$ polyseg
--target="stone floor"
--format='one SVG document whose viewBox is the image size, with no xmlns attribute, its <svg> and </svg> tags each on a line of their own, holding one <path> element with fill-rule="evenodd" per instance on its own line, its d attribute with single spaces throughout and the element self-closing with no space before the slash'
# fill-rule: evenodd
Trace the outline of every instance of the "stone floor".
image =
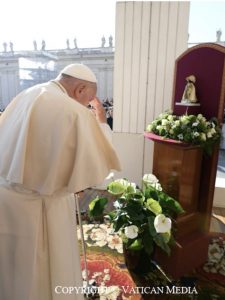
<svg viewBox="0 0 225 300">
<path fill-rule="evenodd" d="M 219 153 L 218 163 L 217 170 L 217 177 L 221 178 L 225 178 L 225 149 L 221 149 Z"/>
</svg>

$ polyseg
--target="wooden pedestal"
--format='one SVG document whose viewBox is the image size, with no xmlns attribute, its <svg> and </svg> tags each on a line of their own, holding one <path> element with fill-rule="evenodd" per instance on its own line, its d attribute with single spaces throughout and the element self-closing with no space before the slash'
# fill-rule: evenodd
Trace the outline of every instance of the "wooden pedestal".
<svg viewBox="0 0 225 300">
<path fill-rule="evenodd" d="M 185 211 L 185 213 L 178 217 L 177 224 L 178 230 L 176 234 L 177 237 L 186 235 L 196 231 L 198 228 L 198 201 L 200 178 L 201 173 L 202 151 L 201 147 L 187 147 L 177 146 L 165 143 L 155 142 L 154 147 L 153 173 L 159 180 L 163 188 L 163 190 L 180 203 Z"/>
<path fill-rule="evenodd" d="M 178 277 L 187 272 L 191 271 L 193 267 L 197 267 L 206 261 L 207 257 L 208 243 L 207 235 L 201 230 L 200 213 L 198 206 L 199 192 L 201 172 L 202 154 L 202 150 L 200 147 L 175 145 L 163 142 L 163 143 L 155 141 L 154 146 L 153 172 L 159 180 L 165 192 L 166 192 L 180 203 L 186 212 L 182 214 L 177 218 L 176 223 L 177 230 L 175 233 L 175 237 L 178 243 L 174 248 L 170 257 L 160 251 L 157 252 L 156 259 L 163 268 L 174 277 Z M 195 249 L 193 255 L 189 254 Z"/>
</svg>

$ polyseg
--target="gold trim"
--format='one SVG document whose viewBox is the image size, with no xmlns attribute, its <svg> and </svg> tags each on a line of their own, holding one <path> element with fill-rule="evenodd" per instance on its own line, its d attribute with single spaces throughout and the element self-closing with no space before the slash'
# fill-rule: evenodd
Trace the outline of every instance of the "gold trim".
<svg viewBox="0 0 225 300">
<path fill-rule="evenodd" d="M 177 62 L 184 56 L 190 52 L 197 49 L 204 48 L 210 48 L 215 49 L 223 53 L 225 53 L 225 47 L 221 45 L 214 43 L 202 43 L 200 44 L 199 44 L 195 46 L 189 48 L 179 56 L 177 57 L 176 62 Z"/>
</svg>

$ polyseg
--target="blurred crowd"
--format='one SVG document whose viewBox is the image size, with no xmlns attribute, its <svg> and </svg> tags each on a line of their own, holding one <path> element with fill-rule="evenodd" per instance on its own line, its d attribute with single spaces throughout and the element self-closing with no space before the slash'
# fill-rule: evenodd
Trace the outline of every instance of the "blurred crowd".
<svg viewBox="0 0 225 300">
<path fill-rule="evenodd" d="M 104 109 L 105 107 L 106 113 L 107 123 L 108 123 L 111 129 L 113 129 L 113 99 L 109 99 L 107 98 L 102 101 L 103 105 Z"/>
</svg>

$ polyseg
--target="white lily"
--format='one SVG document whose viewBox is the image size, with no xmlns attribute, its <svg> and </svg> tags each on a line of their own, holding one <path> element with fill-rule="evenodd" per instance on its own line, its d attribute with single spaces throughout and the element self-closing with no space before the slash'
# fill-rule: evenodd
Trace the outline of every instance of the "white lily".
<svg viewBox="0 0 225 300">
<path fill-rule="evenodd" d="M 154 226 L 156 230 L 157 233 L 162 233 L 169 232 L 171 229 L 172 223 L 170 218 L 167 218 L 164 214 L 160 214 L 156 216 L 154 222 Z"/>
<path fill-rule="evenodd" d="M 129 226 L 125 227 L 125 228 L 124 232 L 127 238 L 133 239 L 137 237 L 138 235 L 138 227 L 136 225 L 133 225 Z"/>
</svg>

